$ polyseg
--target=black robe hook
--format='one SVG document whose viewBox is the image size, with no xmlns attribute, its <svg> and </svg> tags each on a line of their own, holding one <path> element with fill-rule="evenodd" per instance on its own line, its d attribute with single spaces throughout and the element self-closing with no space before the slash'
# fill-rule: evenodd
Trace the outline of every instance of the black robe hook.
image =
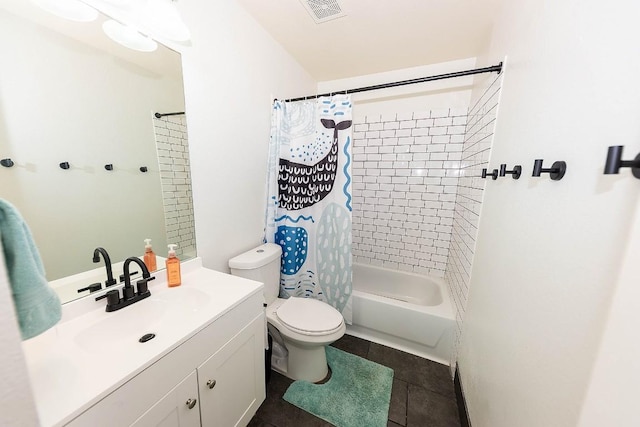
<svg viewBox="0 0 640 427">
<path fill-rule="evenodd" d="M 557 161 L 553 163 L 551 168 L 542 168 L 543 159 L 536 159 L 534 162 L 534 166 L 532 176 L 535 177 L 540 177 L 542 173 L 549 173 L 551 180 L 560 180 L 564 177 L 566 170 L 566 162 L 562 161 Z"/>
<path fill-rule="evenodd" d="M 604 174 L 618 174 L 621 167 L 630 167 L 632 171 L 633 176 L 640 179 L 640 153 L 633 159 L 635 160 L 627 161 L 622 160 L 622 154 L 624 146 L 610 146 L 608 150 Z"/>
<path fill-rule="evenodd" d="M 488 174 L 487 172 L 487 168 L 483 168 L 482 171 L 481 177 L 483 178 L 487 178 L 487 176 L 489 176 L 493 179 L 491 180 L 497 180 L 499 173 L 498 169 L 494 169 L 492 173 Z"/>
<path fill-rule="evenodd" d="M 500 167 L 499 177 L 505 177 L 507 173 L 508 174 L 511 174 L 513 179 L 514 179 L 518 180 L 521 175 L 522 169 L 523 168 L 519 165 L 514 166 L 513 170 L 509 171 L 506 169 L 507 165 L 505 164 L 501 164 Z"/>
</svg>

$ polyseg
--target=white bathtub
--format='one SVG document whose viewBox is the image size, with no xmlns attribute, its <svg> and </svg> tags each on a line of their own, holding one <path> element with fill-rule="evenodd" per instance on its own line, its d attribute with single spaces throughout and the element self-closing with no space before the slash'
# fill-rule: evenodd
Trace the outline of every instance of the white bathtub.
<svg viewBox="0 0 640 427">
<path fill-rule="evenodd" d="M 418 355 L 449 366 L 454 333 L 455 319 L 452 306 L 446 284 L 442 279 L 355 263 L 353 267 L 353 324 L 347 326 L 347 333 L 352 335 Z"/>
</svg>

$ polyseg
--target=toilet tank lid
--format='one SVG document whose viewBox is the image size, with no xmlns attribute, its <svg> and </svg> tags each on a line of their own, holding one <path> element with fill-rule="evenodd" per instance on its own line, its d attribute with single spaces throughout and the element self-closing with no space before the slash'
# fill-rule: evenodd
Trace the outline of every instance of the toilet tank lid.
<svg viewBox="0 0 640 427">
<path fill-rule="evenodd" d="M 282 250 L 279 245 L 272 243 L 267 243 L 243 253 L 229 260 L 228 264 L 230 268 L 242 270 L 243 269 L 252 269 L 261 267 L 276 259 L 280 258 Z"/>
</svg>

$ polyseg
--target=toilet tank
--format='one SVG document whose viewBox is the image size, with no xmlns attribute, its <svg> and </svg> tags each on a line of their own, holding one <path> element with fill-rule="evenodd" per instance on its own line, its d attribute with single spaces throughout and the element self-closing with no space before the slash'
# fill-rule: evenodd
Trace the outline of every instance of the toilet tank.
<svg viewBox="0 0 640 427">
<path fill-rule="evenodd" d="M 280 285 L 281 247 L 273 243 L 267 243 L 243 253 L 229 260 L 228 264 L 233 275 L 261 282 L 264 284 L 264 294 L 266 303 L 270 304 L 275 301 L 279 294 Z"/>
</svg>

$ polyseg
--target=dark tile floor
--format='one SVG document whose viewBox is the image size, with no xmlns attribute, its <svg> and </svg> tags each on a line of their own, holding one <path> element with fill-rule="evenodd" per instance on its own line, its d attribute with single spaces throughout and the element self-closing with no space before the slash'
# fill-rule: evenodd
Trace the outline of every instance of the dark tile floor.
<svg viewBox="0 0 640 427">
<path fill-rule="evenodd" d="M 332 346 L 394 369 L 394 376 L 389 413 L 388 427 L 404 426 L 409 427 L 460 427 L 453 382 L 450 376 L 448 367 L 398 350 L 352 336 L 345 335 Z M 331 424 L 300 409 L 282 399 L 283 395 L 293 381 L 273 371 L 267 390 L 267 397 L 247 427 L 327 427 Z"/>
</svg>

